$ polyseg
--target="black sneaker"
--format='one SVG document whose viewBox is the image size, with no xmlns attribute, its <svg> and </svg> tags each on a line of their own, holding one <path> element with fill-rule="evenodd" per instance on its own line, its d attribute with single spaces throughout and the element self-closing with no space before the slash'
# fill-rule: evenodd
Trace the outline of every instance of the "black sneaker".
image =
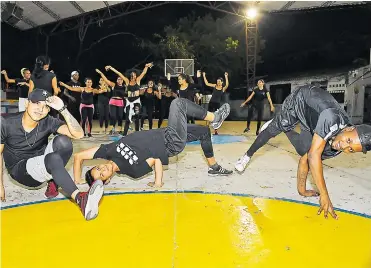
<svg viewBox="0 0 371 268">
<path fill-rule="evenodd" d="M 243 132 L 244 133 L 246 133 L 250 131 L 250 128 L 247 127 Z"/>
<path fill-rule="evenodd" d="M 227 103 L 226 103 L 222 105 L 218 110 L 214 112 L 215 118 L 214 122 L 211 122 L 211 126 L 216 130 L 220 128 L 224 121 L 228 116 L 230 112 L 230 105 Z"/>
<path fill-rule="evenodd" d="M 227 176 L 232 174 L 233 172 L 232 170 L 228 170 L 223 168 L 219 165 L 220 166 L 216 169 L 212 169 L 214 168 L 209 167 L 208 171 L 208 175 L 213 176 Z"/>
<path fill-rule="evenodd" d="M 90 133 L 88 133 L 88 137 L 92 137 L 92 134 Z"/>
</svg>

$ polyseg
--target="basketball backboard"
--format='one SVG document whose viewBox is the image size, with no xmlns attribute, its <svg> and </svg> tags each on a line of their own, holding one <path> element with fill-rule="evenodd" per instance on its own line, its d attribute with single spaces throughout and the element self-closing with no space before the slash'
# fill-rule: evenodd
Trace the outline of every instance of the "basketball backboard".
<svg viewBox="0 0 371 268">
<path fill-rule="evenodd" d="M 179 73 L 184 73 L 190 76 L 194 76 L 194 60 L 192 59 L 165 59 L 165 78 L 167 75 L 167 73 L 170 73 L 171 77 L 176 77 Z"/>
</svg>

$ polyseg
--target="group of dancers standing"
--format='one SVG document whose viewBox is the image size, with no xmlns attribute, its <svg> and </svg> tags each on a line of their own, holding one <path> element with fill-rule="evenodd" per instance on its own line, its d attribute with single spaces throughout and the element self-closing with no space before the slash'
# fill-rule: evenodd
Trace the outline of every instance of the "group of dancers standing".
<svg viewBox="0 0 371 268">
<path fill-rule="evenodd" d="M 92 137 L 93 116 L 96 108 L 98 109 L 100 133 L 113 135 L 118 134 L 126 136 L 133 121 L 135 126 L 135 132 L 143 129 L 145 119 L 148 119 L 149 130 L 153 128 L 153 121 L 157 101 L 160 105 L 157 128 L 162 126 L 164 119 L 168 117 L 171 102 L 176 98 L 185 98 L 200 105 L 204 85 L 213 89 L 209 105 L 209 111 L 216 111 L 220 106 L 223 94 L 229 86 L 228 73 L 224 73 L 224 78 L 218 78 L 215 85 L 207 80 L 205 72 L 197 71 L 196 83 L 190 75 L 178 74 L 178 85 L 172 83 L 170 73 L 167 74 L 166 80 L 156 82 L 152 79 L 148 79 L 145 85 L 140 84 L 153 64 L 148 62 L 140 74 L 133 70 L 126 75 L 111 66 L 105 66 L 105 72 L 112 71 L 117 77 L 116 81 L 112 81 L 99 69 L 94 70 L 100 75 L 99 85 L 93 85 L 93 79 L 85 76 L 84 85 L 79 81 L 80 75 L 78 71 L 72 71 L 71 80 L 67 82 L 58 81 L 54 72 L 49 70 L 51 62 L 50 58 L 46 56 L 38 56 L 36 60 L 35 67 L 31 75 L 31 70 L 27 68 L 21 68 L 22 78 L 10 79 L 5 70 L 1 71 L 8 84 L 16 83 L 19 96 L 19 112 L 25 111 L 25 101 L 34 88 L 43 88 L 51 94 L 61 97 L 70 112 L 80 123 L 84 131 L 85 136 Z M 195 123 L 194 117 L 188 117 L 188 123 Z M 94 103 L 94 95 L 97 95 L 97 103 Z M 52 110 L 51 115 L 58 116 Z M 214 134 L 218 134 L 216 130 Z"/>
</svg>

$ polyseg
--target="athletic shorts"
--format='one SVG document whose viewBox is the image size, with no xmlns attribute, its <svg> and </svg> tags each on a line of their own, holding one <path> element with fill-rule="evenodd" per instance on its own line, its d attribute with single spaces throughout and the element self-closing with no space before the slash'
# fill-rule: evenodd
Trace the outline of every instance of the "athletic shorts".
<svg viewBox="0 0 371 268">
<path fill-rule="evenodd" d="M 43 183 L 52 179 L 52 175 L 48 173 L 45 164 L 45 156 L 53 152 L 53 144 L 54 139 L 50 140 L 45 150 L 43 155 L 38 156 L 20 161 L 20 162 L 15 165 L 10 173 L 11 177 L 16 181 L 21 184 L 28 187 L 38 187 Z"/>
</svg>

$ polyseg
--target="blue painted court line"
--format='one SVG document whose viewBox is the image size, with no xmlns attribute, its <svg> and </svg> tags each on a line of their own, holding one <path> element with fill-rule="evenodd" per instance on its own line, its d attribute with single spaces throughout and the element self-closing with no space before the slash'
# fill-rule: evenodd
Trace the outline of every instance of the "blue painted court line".
<svg viewBox="0 0 371 268">
<path fill-rule="evenodd" d="M 255 198 L 259 198 L 271 200 L 276 200 L 294 203 L 312 206 L 315 207 L 319 207 L 319 205 L 303 201 L 296 200 L 283 198 L 279 198 L 262 196 L 253 195 L 249 194 L 235 193 L 222 193 L 218 192 L 196 191 L 176 191 L 173 190 L 169 191 L 153 191 L 131 192 L 121 192 L 105 193 L 104 196 L 116 195 L 139 194 L 167 194 L 171 193 L 182 194 L 196 194 L 219 195 L 223 195 L 238 196 Z M 43 203 L 60 201 L 63 200 L 67 200 L 67 198 L 57 198 L 59 199 L 46 200 L 36 201 L 25 203 L 12 205 L 1 207 L 0 210 L 4 210 L 14 208 Z M 333 208 L 338 211 L 366 218 L 371 219 L 371 215 L 366 214 L 347 210 L 339 208 Z"/>
<path fill-rule="evenodd" d="M 212 135 L 211 139 L 213 144 L 226 144 L 240 142 L 246 141 L 248 139 L 244 136 L 227 135 L 223 135 L 219 134 L 220 135 Z M 118 141 L 122 136 L 118 135 L 119 136 L 109 136 L 110 140 L 114 141 Z M 199 145 L 200 143 L 200 141 L 196 141 L 187 143 L 189 145 Z"/>
</svg>

